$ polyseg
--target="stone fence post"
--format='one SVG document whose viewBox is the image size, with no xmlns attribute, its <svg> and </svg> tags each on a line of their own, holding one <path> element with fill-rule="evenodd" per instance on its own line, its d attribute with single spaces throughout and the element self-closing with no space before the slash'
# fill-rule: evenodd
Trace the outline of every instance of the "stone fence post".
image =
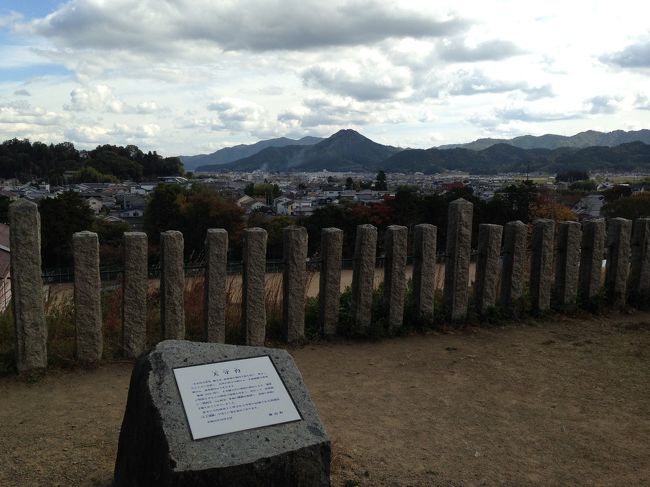
<svg viewBox="0 0 650 487">
<path fill-rule="evenodd" d="M 288 343 L 305 340 L 305 290 L 307 274 L 306 269 L 308 238 L 307 230 L 303 227 L 295 226 L 290 226 L 283 229 L 283 251 L 284 255 L 283 290 L 283 319 L 284 337 Z"/>
<path fill-rule="evenodd" d="M 548 219 L 539 219 L 534 224 L 532 242 L 532 249 L 530 279 L 530 288 L 532 309 L 536 311 L 547 311 L 550 307 L 551 288 L 553 272 L 554 237 L 555 221 Z"/>
<path fill-rule="evenodd" d="M 123 236 L 124 250 L 123 299 L 122 343 L 124 356 L 131 358 L 136 358 L 145 350 L 146 344 L 147 289 L 148 285 L 147 257 L 147 234 L 142 232 L 125 232 Z"/>
<path fill-rule="evenodd" d="M 241 334 L 246 345 L 253 346 L 263 346 L 265 341 L 266 320 L 265 295 L 266 252 L 267 238 L 267 232 L 261 228 L 246 228 L 243 233 L 243 254 L 242 311 Z"/>
<path fill-rule="evenodd" d="M 602 266 L 604 254 L 605 238 L 606 236 L 604 219 L 583 221 L 583 228 L 581 246 L 578 289 L 580 299 L 586 304 L 600 293 L 602 278 Z"/>
<path fill-rule="evenodd" d="M 503 228 L 501 225 L 485 224 L 480 224 L 479 229 L 478 252 L 476 264 L 474 294 L 476 309 L 479 314 L 484 315 L 489 308 L 494 306 L 496 302 L 498 280 L 499 274 L 499 263 Z"/>
<path fill-rule="evenodd" d="M 10 237 L 10 266 L 16 348 L 16 362 L 18 373 L 47 368 L 47 329 L 44 308 L 44 297 L 41 273 L 41 246 L 40 217 L 36 203 L 22 199 L 11 203 L 9 207 Z"/>
<path fill-rule="evenodd" d="M 372 225 L 366 224 L 357 226 L 356 234 L 352 286 L 351 307 L 351 311 L 354 324 L 354 332 L 361 334 L 366 334 L 370 331 L 372 300 L 374 284 L 374 273 L 376 257 L 377 229 Z"/>
<path fill-rule="evenodd" d="M 607 258 L 605 282 L 606 295 L 609 302 L 617 306 L 624 306 L 626 302 L 627 280 L 629 275 L 630 255 L 630 244 L 632 221 L 622 218 L 613 218 L 608 220 L 607 225 Z"/>
<path fill-rule="evenodd" d="M 631 248 L 632 253 L 631 258 L 632 260 L 630 270 L 630 296 L 639 304 L 647 306 L 645 302 L 650 296 L 650 218 L 638 218 L 634 223 Z"/>
<path fill-rule="evenodd" d="M 505 226 L 505 230 L 503 252 L 503 260 L 500 296 L 500 304 L 504 307 L 509 306 L 523 295 L 525 284 L 525 270 L 527 239 L 527 225 L 520 221 L 510 221 Z"/>
<path fill-rule="evenodd" d="M 184 297 L 185 277 L 183 256 L 184 252 L 184 242 L 183 233 L 172 230 L 163 232 L 160 236 L 161 248 L 161 278 L 160 283 L 161 305 L 161 316 L 162 334 L 164 339 L 185 339 L 185 324 Z"/>
<path fill-rule="evenodd" d="M 567 221 L 558 223 L 557 234 L 557 250 L 555 280 L 555 292 L 558 304 L 563 307 L 575 305 L 577 300 L 580 257 L 580 248 L 582 231 L 580 223 L 573 221 Z"/>
<path fill-rule="evenodd" d="M 414 227 L 414 236 L 413 251 L 414 255 L 412 284 L 413 288 L 413 298 L 415 313 L 418 318 L 429 319 L 433 319 L 435 294 L 436 288 L 436 275 L 435 277 L 436 263 L 437 229 L 434 225 L 428 224 L 419 224 Z"/>
<path fill-rule="evenodd" d="M 388 312 L 388 325 L 390 332 L 394 332 L 402 327 L 404 314 L 404 303 L 406 288 L 406 270 L 407 250 L 408 228 L 404 226 L 392 225 L 387 228 L 385 236 L 384 288 L 383 293 L 383 303 Z"/>
<path fill-rule="evenodd" d="M 74 274 L 74 294 L 76 337 L 76 353 L 78 361 L 90 363 L 96 362 L 102 359 L 103 343 L 101 307 L 101 283 L 99 267 L 99 245 L 97 233 L 86 231 L 73 234 Z"/>
<path fill-rule="evenodd" d="M 339 321 L 340 293 L 342 255 L 343 231 L 337 228 L 324 228 L 321 232 L 321 261 L 319 287 L 319 315 L 321 332 L 326 336 L 335 335 Z"/>
<path fill-rule="evenodd" d="M 450 203 L 448 209 L 447 239 L 444 292 L 444 299 L 450 313 L 451 320 L 463 320 L 467 314 L 469 288 L 469 272 L 471 253 L 471 244 L 473 204 L 461 198 Z"/>
<path fill-rule="evenodd" d="M 227 269 L 228 235 L 226 229 L 208 229 L 205 243 L 207 258 L 204 282 L 204 339 L 208 342 L 225 343 L 225 320 L 227 285 Z"/>
</svg>

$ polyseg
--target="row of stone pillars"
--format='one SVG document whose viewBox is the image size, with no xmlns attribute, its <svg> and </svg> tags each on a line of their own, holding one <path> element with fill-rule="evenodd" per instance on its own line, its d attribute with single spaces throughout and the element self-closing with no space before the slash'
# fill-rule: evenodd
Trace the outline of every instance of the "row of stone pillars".
<svg viewBox="0 0 650 487">
<path fill-rule="evenodd" d="M 552 290 L 559 306 L 575 306 L 579 292 L 586 301 L 601 293 L 602 259 L 607 246 L 606 295 L 614 305 L 624 305 L 627 294 L 646 296 L 650 291 L 650 219 L 636 219 L 633 237 L 631 220 L 610 219 L 607 233 L 604 220 L 558 223 L 539 219 L 533 226 L 529 289 L 532 310 L 545 311 L 550 308 Z M 40 256 L 40 222 L 36 204 L 21 199 L 10 206 L 11 240 L 11 265 L 15 318 L 18 371 L 43 368 L 47 365 L 46 332 Z M 513 306 L 526 292 L 527 242 L 528 226 L 518 221 L 502 225 L 480 224 L 474 288 L 475 311 L 482 315 L 497 304 L 503 307 Z M 95 363 L 102 357 L 102 329 L 98 238 L 94 232 L 77 232 L 73 237 L 75 287 L 74 291 L 77 359 Z M 468 315 L 473 204 L 461 198 L 449 204 L 443 301 L 451 320 L 462 320 Z M 147 236 L 140 232 L 124 233 L 123 318 L 122 343 L 125 356 L 136 357 L 146 347 Z M 264 345 L 266 322 L 265 301 L 266 231 L 259 228 L 244 229 L 241 340 L 248 345 Z M 289 342 L 302 341 L 305 335 L 305 304 L 307 233 L 303 227 L 284 228 L 283 321 L 284 338 Z M 175 230 L 161 233 L 161 334 L 164 339 L 185 339 L 183 235 Z M 206 238 L 204 337 L 206 341 L 221 342 L 225 341 L 226 277 L 228 234 L 224 229 L 209 229 Z M 351 302 L 352 332 L 368 335 L 374 325 L 372 307 L 378 230 L 372 225 L 359 225 L 356 233 Z M 385 269 L 382 301 L 390 332 L 401 328 L 404 317 L 408 228 L 394 225 L 385 230 Z M 319 324 L 322 335 L 335 335 L 339 321 L 339 311 L 343 234 L 339 228 L 322 229 L 319 304 Z M 434 311 L 437 228 L 423 223 L 413 228 L 413 316 L 417 319 L 432 319 Z"/>
</svg>

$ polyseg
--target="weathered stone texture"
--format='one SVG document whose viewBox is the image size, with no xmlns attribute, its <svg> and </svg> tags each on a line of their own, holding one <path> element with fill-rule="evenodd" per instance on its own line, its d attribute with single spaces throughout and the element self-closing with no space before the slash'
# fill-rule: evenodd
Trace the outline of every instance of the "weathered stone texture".
<svg viewBox="0 0 650 487">
<path fill-rule="evenodd" d="M 123 351 L 125 356 L 131 358 L 137 357 L 144 351 L 146 344 L 146 337 L 147 289 L 148 285 L 147 264 L 148 259 L 147 250 L 147 234 L 142 232 L 125 232 L 123 236 L 124 246 L 123 304 L 123 320 L 122 329 Z"/>
<path fill-rule="evenodd" d="M 265 280 L 267 233 L 263 228 L 245 228 L 243 238 L 244 249 L 243 256 L 242 324 L 241 331 L 243 340 L 247 345 L 258 346 L 263 346 L 265 341 L 266 321 L 265 298 Z"/>
<path fill-rule="evenodd" d="M 580 249 L 582 234 L 581 224 L 572 220 L 558 223 L 557 232 L 557 249 L 555 273 L 555 291 L 557 302 L 560 306 L 574 306 L 577 300 L 580 256 Z"/>
<path fill-rule="evenodd" d="M 343 235 L 343 231 L 337 228 L 324 228 L 321 232 L 321 264 L 319 288 L 319 296 L 320 324 L 322 333 L 327 336 L 336 334 L 339 318 L 342 253 Z"/>
<path fill-rule="evenodd" d="M 476 309 L 478 313 L 483 314 L 496 303 L 499 272 L 499 264 L 503 229 L 502 225 L 482 224 L 479 227 L 478 252 L 475 277 L 475 284 L 474 288 Z"/>
<path fill-rule="evenodd" d="M 525 276 L 527 237 L 527 225 L 520 221 L 512 221 L 505 224 L 503 255 L 503 260 L 500 297 L 500 305 L 507 306 L 521 297 L 524 291 L 525 283 Z"/>
<path fill-rule="evenodd" d="M 73 237 L 74 271 L 74 294 L 76 337 L 76 357 L 83 362 L 95 362 L 101 360 L 103 348 L 101 305 L 101 284 L 99 268 L 99 245 L 97 233 L 84 231 L 75 233 Z"/>
<path fill-rule="evenodd" d="M 42 369 L 47 368 L 47 328 L 44 310 L 44 298 L 41 269 L 40 217 L 36 203 L 20 199 L 9 205 L 10 241 L 10 264 L 16 347 L 16 364 L 19 372 Z"/>
<path fill-rule="evenodd" d="M 469 272 L 471 253 L 471 244 L 473 204 L 461 198 L 449 203 L 448 217 L 444 295 L 445 303 L 449 310 L 451 320 L 463 320 L 467 314 L 469 290 Z"/>
<path fill-rule="evenodd" d="M 606 238 L 605 223 L 605 219 L 596 219 L 583 222 L 583 228 L 580 261 L 578 291 L 579 289 L 579 296 L 586 302 L 596 297 L 599 293 L 601 289 L 602 277 L 602 266 L 604 255 L 605 242 Z"/>
<path fill-rule="evenodd" d="M 385 240 L 384 285 L 383 303 L 388 311 L 388 325 L 391 332 L 398 330 L 403 325 L 404 309 L 404 303 L 406 287 L 406 270 L 407 250 L 408 228 L 404 226 L 392 225 L 386 229 Z"/>
<path fill-rule="evenodd" d="M 204 293 L 204 330 L 205 340 L 209 342 L 225 343 L 225 319 L 227 284 L 227 269 L 228 235 L 226 229 L 207 229 L 206 246 L 207 258 L 205 276 Z"/>
<path fill-rule="evenodd" d="M 371 318 L 372 298 L 374 282 L 374 274 L 376 257 L 377 229 L 372 225 L 366 224 L 357 226 L 356 233 L 355 249 L 353 271 L 351 306 L 351 311 L 354 323 L 354 332 L 364 334 L 370 332 Z"/>
<path fill-rule="evenodd" d="M 283 290 L 283 323 L 285 339 L 290 343 L 304 340 L 305 334 L 305 290 L 307 274 L 306 267 L 308 237 L 305 227 L 291 226 L 283 229 L 283 251 L 284 255 Z"/>
<path fill-rule="evenodd" d="M 627 282 L 629 274 L 630 260 L 630 255 L 631 251 L 630 246 L 632 221 L 622 218 L 613 218 L 608 220 L 607 225 L 607 258 L 605 282 L 606 295 L 609 302 L 617 306 L 623 306 L 626 302 Z"/>
<path fill-rule="evenodd" d="M 425 318 L 432 318 L 434 310 L 434 301 L 436 286 L 435 274 L 436 262 L 437 229 L 434 225 L 428 224 L 419 224 L 414 227 L 414 234 L 413 251 L 414 255 L 413 268 L 413 298 L 415 311 L 417 316 Z"/>
<path fill-rule="evenodd" d="M 554 248 L 554 239 L 555 221 L 548 219 L 540 219 L 535 221 L 533 230 L 530 281 L 531 305 L 533 310 L 540 311 L 545 311 L 550 308 L 551 288 L 553 274 Z"/>
<path fill-rule="evenodd" d="M 631 296 L 636 300 L 642 302 L 642 304 L 647 305 L 647 301 L 650 296 L 650 218 L 638 218 L 634 223 L 631 247 L 631 256 L 630 281 L 629 283 Z"/>
<path fill-rule="evenodd" d="M 125 413 L 120 433 L 113 485 L 117 487 L 147 487 L 230 486 L 237 487 L 280 486 L 327 487 L 330 481 L 331 448 L 329 439 L 301 376 L 290 354 L 284 350 L 256 347 L 239 347 L 231 345 L 170 340 L 160 343 L 150 352 L 137 361 L 132 373 Z M 260 428 L 250 429 L 193 441 L 173 372 L 174 368 L 261 356 L 269 356 L 279 373 L 303 420 Z"/>
<path fill-rule="evenodd" d="M 184 243 L 183 234 L 178 231 L 166 231 L 161 233 L 161 281 L 160 285 L 161 291 L 161 315 L 162 333 L 164 339 L 185 339 L 184 291 L 185 283 L 184 260 Z"/>
</svg>

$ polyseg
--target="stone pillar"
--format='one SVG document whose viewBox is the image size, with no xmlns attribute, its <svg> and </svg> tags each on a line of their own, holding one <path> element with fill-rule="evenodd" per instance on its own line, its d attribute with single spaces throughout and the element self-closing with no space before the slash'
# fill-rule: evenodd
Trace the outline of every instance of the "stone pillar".
<svg viewBox="0 0 650 487">
<path fill-rule="evenodd" d="M 307 230 L 303 227 L 291 226 L 283 229 L 283 259 L 284 263 L 283 282 L 283 319 L 284 337 L 288 343 L 305 340 L 305 300 L 307 245 L 308 241 Z"/>
<path fill-rule="evenodd" d="M 372 302 L 374 279 L 374 273 L 376 257 L 377 229 L 372 224 L 357 225 L 353 271 L 351 305 L 351 311 L 354 324 L 354 333 L 365 334 L 370 332 Z"/>
<path fill-rule="evenodd" d="M 607 258 L 605 282 L 606 295 L 609 302 L 617 306 L 624 306 L 626 302 L 627 280 L 629 275 L 630 259 L 630 241 L 631 237 L 632 221 L 622 218 L 612 218 L 607 221 Z"/>
<path fill-rule="evenodd" d="M 319 290 L 319 308 L 320 328 L 322 333 L 327 336 L 335 335 L 338 326 L 340 302 L 340 291 L 342 256 L 343 231 L 337 228 L 324 228 L 321 232 L 321 260 Z"/>
<path fill-rule="evenodd" d="M 461 320 L 467 316 L 470 257 L 473 210 L 473 205 L 465 199 L 460 198 L 450 203 L 448 209 L 447 239 L 445 272 L 444 295 L 445 303 L 449 310 L 451 320 Z"/>
<path fill-rule="evenodd" d="M 551 288 L 553 271 L 554 237 L 555 224 L 553 220 L 547 219 L 540 219 L 535 221 L 533 230 L 532 243 L 531 270 L 530 268 L 530 283 L 531 305 L 533 310 L 538 311 L 547 311 L 550 307 Z"/>
<path fill-rule="evenodd" d="M 185 323 L 184 300 L 185 277 L 184 264 L 184 244 L 183 233 L 172 230 L 163 232 L 160 236 L 161 250 L 161 279 L 160 284 L 161 306 L 161 316 L 162 334 L 164 339 L 185 339 Z"/>
<path fill-rule="evenodd" d="M 583 226 L 578 287 L 581 300 L 587 303 L 598 295 L 601 289 L 602 275 L 602 263 L 604 255 L 605 237 L 605 219 L 583 221 Z"/>
<path fill-rule="evenodd" d="M 555 292 L 558 304 L 563 307 L 575 305 L 577 300 L 580 256 L 580 247 L 582 232 L 580 223 L 573 221 L 567 221 L 558 223 L 557 234 L 557 251 L 555 273 Z"/>
<path fill-rule="evenodd" d="M 44 309 L 44 297 L 41 273 L 41 254 L 40 219 L 37 204 L 21 199 L 10 204 L 9 209 L 10 233 L 10 258 L 11 286 L 13 305 L 16 347 L 16 362 L 18 373 L 47 368 L 47 328 Z"/>
<path fill-rule="evenodd" d="M 631 247 L 631 257 L 632 261 L 630 271 L 630 294 L 632 298 L 640 304 L 647 306 L 646 302 L 650 296 L 650 218 L 638 218 L 634 223 Z"/>
<path fill-rule="evenodd" d="M 74 274 L 74 295 L 76 338 L 76 357 L 82 362 L 96 362 L 102 359 L 103 343 L 101 307 L 101 283 L 99 267 L 99 245 L 97 233 L 86 231 L 73 234 Z"/>
<path fill-rule="evenodd" d="M 428 319 L 432 319 L 434 310 L 434 302 L 436 287 L 435 272 L 436 260 L 437 229 L 434 225 L 428 224 L 419 224 L 414 227 L 414 236 L 413 251 L 414 255 L 412 284 L 413 288 L 413 303 L 416 315 L 420 318 Z"/>
<path fill-rule="evenodd" d="M 503 252 L 503 260 L 500 299 L 501 306 L 507 306 L 511 304 L 522 296 L 525 284 L 525 270 L 527 239 L 527 225 L 520 221 L 512 221 L 505 224 L 505 230 Z"/>
<path fill-rule="evenodd" d="M 208 342 L 225 343 L 225 319 L 227 284 L 227 269 L 228 235 L 226 229 L 207 229 L 205 246 L 207 255 L 204 286 L 204 339 Z"/>
<path fill-rule="evenodd" d="M 243 233 L 243 268 L 242 311 L 241 334 L 246 345 L 253 346 L 263 346 L 265 341 L 266 318 L 265 299 L 265 281 L 267 233 L 263 228 L 246 228 Z"/>
<path fill-rule="evenodd" d="M 384 285 L 383 302 L 388 312 L 388 325 L 390 332 L 394 332 L 402 327 L 404 314 L 404 303 L 406 287 L 406 269 L 408 228 L 404 226 L 392 225 L 386 229 L 385 240 Z"/>
<path fill-rule="evenodd" d="M 476 309 L 479 314 L 484 315 L 489 308 L 494 306 L 496 302 L 499 271 L 499 264 L 503 229 L 502 225 L 482 224 L 479 227 L 478 252 L 475 275 L 474 294 Z"/>
<path fill-rule="evenodd" d="M 147 234 L 142 232 L 125 232 L 123 236 L 124 252 L 123 299 L 123 319 L 122 328 L 123 352 L 126 357 L 133 358 L 138 357 L 146 348 L 146 324 L 148 279 L 147 266 L 148 257 L 147 252 Z"/>
</svg>

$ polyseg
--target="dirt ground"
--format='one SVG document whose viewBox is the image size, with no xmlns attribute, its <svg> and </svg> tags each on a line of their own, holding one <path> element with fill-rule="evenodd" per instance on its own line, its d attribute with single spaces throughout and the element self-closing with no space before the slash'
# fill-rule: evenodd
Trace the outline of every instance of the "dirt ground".
<svg viewBox="0 0 650 487">
<path fill-rule="evenodd" d="M 517 325 L 418 335 L 375 342 L 344 341 L 314 344 L 292 351 L 331 438 L 333 447 L 332 478 L 333 486 L 378 486 L 583 485 L 628 486 L 650 485 L 650 312 L 604 317 L 560 318 Z M 13 377 L 0 378 L 0 486 L 110 486 L 131 367 L 131 363 L 110 363 L 93 370 L 51 370 L 45 378 L 30 384 Z"/>
</svg>

